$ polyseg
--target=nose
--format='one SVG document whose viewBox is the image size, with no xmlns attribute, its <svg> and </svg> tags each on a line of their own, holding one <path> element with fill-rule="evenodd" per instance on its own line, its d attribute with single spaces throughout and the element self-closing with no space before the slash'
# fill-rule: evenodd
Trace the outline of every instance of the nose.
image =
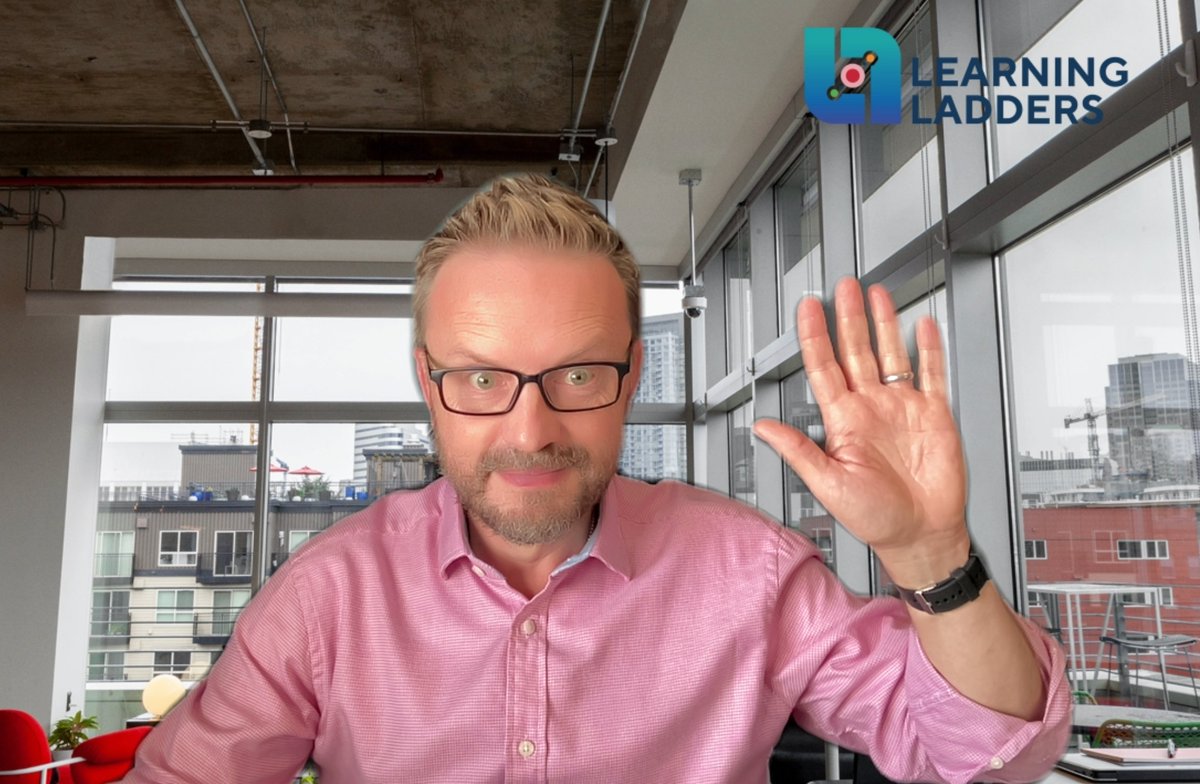
<svg viewBox="0 0 1200 784">
<path fill-rule="evenodd" d="M 536 452 L 562 439 L 562 424 L 559 413 L 550 408 L 537 385 L 532 382 L 523 385 L 516 402 L 511 410 L 504 416 L 507 439 L 512 446 L 526 452 Z"/>
</svg>

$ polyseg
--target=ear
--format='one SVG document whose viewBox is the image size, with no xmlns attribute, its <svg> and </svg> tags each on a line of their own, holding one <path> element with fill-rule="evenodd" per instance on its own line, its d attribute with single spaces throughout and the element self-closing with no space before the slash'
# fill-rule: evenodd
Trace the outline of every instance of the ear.
<svg viewBox="0 0 1200 784">
<path fill-rule="evenodd" d="M 627 397 L 625 402 L 626 418 L 628 418 L 640 379 L 643 363 L 644 353 L 642 340 L 638 338 L 632 345 L 630 356 L 630 370 L 625 381 L 626 386 L 625 393 Z"/>
<path fill-rule="evenodd" d="M 424 348 L 414 347 L 413 351 L 414 371 L 424 400 L 432 415 L 434 407 L 433 402 L 436 396 L 433 390 L 433 383 L 428 374 L 427 354 Z"/>
</svg>

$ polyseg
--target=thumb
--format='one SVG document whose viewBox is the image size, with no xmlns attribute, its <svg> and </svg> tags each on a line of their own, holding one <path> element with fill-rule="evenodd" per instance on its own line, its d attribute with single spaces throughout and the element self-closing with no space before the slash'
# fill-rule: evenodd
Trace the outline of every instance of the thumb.
<svg viewBox="0 0 1200 784">
<path fill-rule="evenodd" d="M 753 430 L 755 434 L 777 452 L 811 489 L 820 484 L 819 478 L 826 469 L 829 459 L 823 450 L 807 436 L 798 430 L 780 421 L 771 419 L 761 419 L 754 422 Z"/>
</svg>

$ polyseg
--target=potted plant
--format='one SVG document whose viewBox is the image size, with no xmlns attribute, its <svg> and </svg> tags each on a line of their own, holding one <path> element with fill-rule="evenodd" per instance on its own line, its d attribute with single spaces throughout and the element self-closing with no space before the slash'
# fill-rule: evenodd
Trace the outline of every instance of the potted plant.
<svg viewBox="0 0 1200 784">
<path fill-rule="evenodd" d="M 83 717 L 81 710 L 72 715 L 59 720 L 55 723 L 48 737 L 49 744 L 54 751 L 67 753 L 63 755 L 56 755 L 56 759 L 69 755 L 73 749 L 89 737 L 84 730 L 93 730 L 99 727 L 96 717 L 91 716 Z"/>
<path fill-rule="evenodd" d="M 241 494 L 240 489 L 231 487 L 226 489 L 225 493 L 227 501 L 236 501 L 240 500 Z"/>
<path fill-rule="evenodd" d="M 301 495 L 304 500 L 318 500 L 326 501 L 331 500 L 331 492 L 328 480 L 323 477 L 315 478 L 306 478 L 301 484 L 298 489 Z"/>
</svg>

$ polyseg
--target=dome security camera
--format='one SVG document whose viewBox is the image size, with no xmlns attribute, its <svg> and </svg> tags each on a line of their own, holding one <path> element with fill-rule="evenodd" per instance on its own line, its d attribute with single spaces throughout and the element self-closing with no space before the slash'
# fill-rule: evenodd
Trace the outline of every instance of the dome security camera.
<svg viewBox="0 0 1200 784">
<path fill-rule="evenodd" d="M 682 307 L 684 312 L 689 318 L 696 319 L 707 309 L 707 299 L 704 295 L 704 290 L 702 286 L 689 285 L 684 287 L 684 294 L 682 302 Z"/>
</svg>

